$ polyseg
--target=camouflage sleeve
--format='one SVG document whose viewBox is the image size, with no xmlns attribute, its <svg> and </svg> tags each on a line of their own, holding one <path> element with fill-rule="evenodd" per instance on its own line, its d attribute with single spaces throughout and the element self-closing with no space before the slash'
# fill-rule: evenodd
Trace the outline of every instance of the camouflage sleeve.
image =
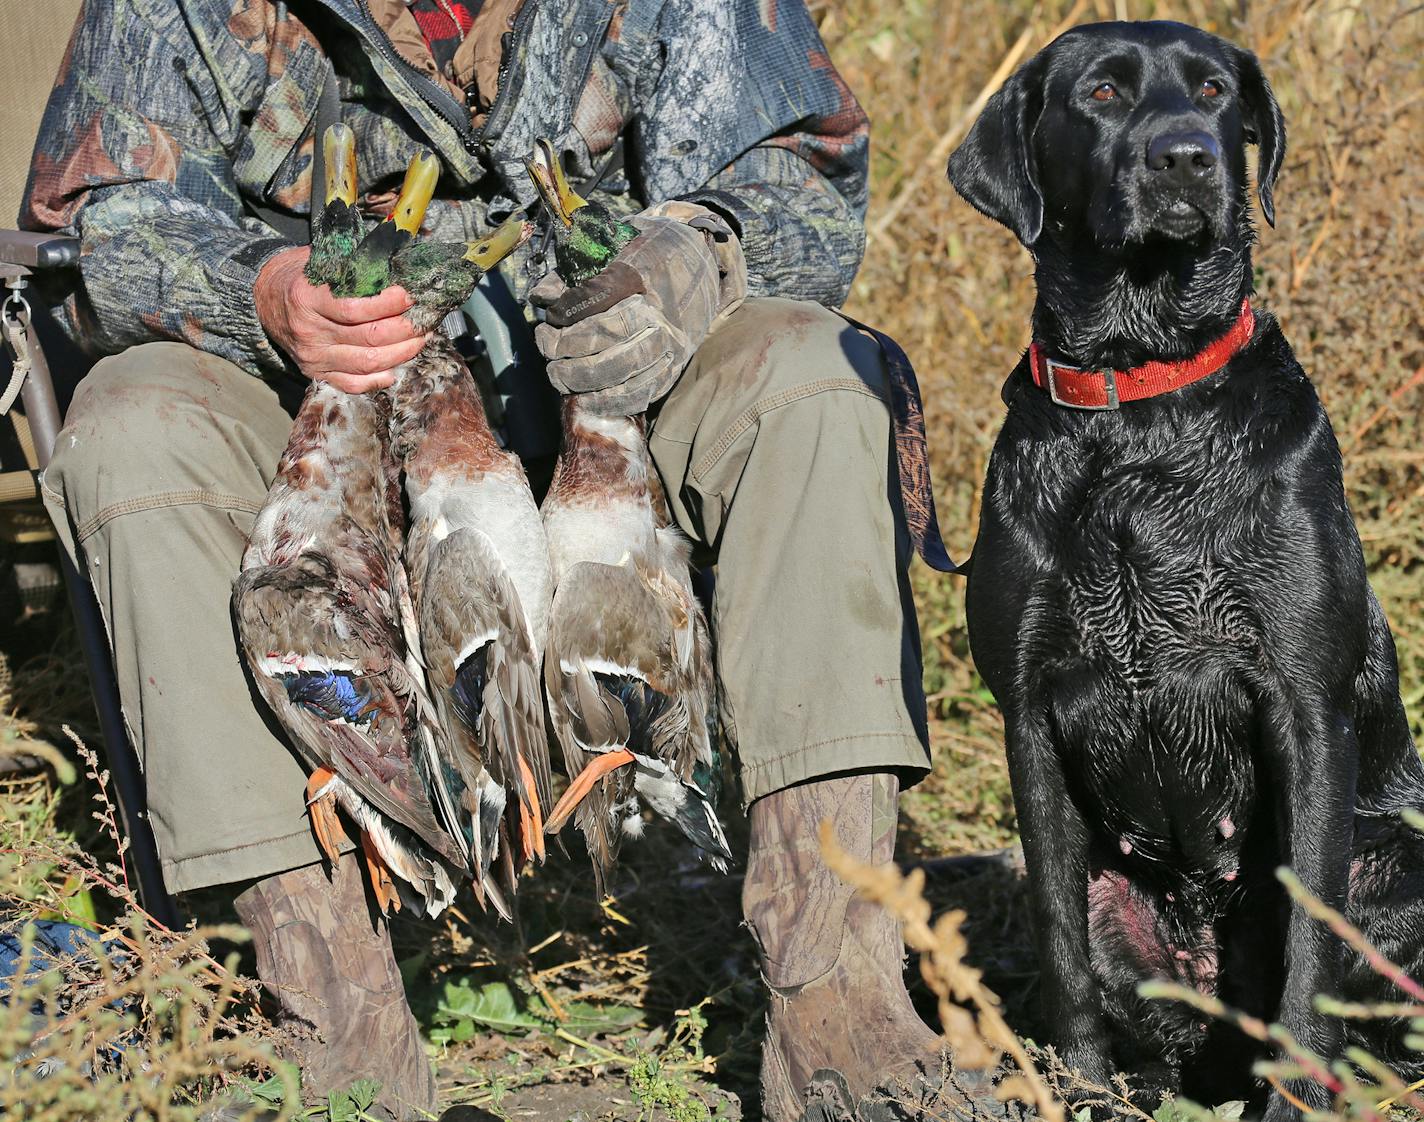
<svg viewBox="0 0 1424 1122">
<path fill-rule="evenodd" d="M 680 196 L 719 211 L 738 229 L 745 255 L 752 294 L 790 296 L 836 306 L 845 300 L 863 254 L 868 171 L 869 119 L 830 59 L 804 0 L 634 0 L 625 16 L 615 58 L 631 87 L 642 177 L 651 198 Z M 652 26 L 645 35 L 639 31 L 638 16 Z"/>
<path fill-rule="evenodd" d="M 20 216 L 24 228 L 73 235 L 81 240 L 82 261 L 61 313 L 67 330 L 85 348 L 105 354 L 153 340 L 178 340 L 229 359 L 253 371 L 282 369 L 283 361 L 258 322 L 252 298 L 252 283 L 265 261 L 288 244 L 242 210 L 230 155 L 210 122 L 227 118 L 222 86 L 204 66 L 205 53 L 186 33 L 182 18 L 155 18 L 142 0 L 86 0 L 42 122 Z"/>
<path fill-rule="evenodd" d="M 859 137 L 860 171 L 836 178 L 822 174 L 791 148 L 773 141 L 749 150 L 702 188 L 685 196 L 725 215 L 738 231 L 747 265 L 749 294 L 794 297 L 837 307 L 845 302 L 865 249 L 864 135 Z M 861 188 L 852 189 L 857 177 Z"/>
</svg>

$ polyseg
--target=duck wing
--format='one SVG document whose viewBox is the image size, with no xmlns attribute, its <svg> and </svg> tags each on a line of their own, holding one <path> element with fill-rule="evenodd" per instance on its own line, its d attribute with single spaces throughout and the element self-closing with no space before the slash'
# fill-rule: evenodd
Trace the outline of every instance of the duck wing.
<svg viewBox="0 0 1424 1122">
<path fill-rule="evenodd" d="M 550 771 L 539 670 L 541 649 L 536 639 L 546 620 L 552 581 L 542 521 L 517 458 L 500 449 L 488 425 L 478 392 L 459 354 L 439 337 L 403 370 L 393 394 L 392 443 L 403 462 L 412 523 L 404 551 L 413 586 L 420 642 L 434 699 L 451 757 L 449 765 L 471 797 L 467 835 L 480 891 L 495 860 L 506 891 L 513 892 L 518 871 L 532 858 L 544 859 L 543 814 L 550 801 Z"/>
<path fill-rule="evenodd" d="M 420 593 L 420 629 L 432 691 L 459 769 L 472 789 L 481 770 L 488 773 L 506 796 L 517 843 L 516 867 L 533 855 L 543 860 L 543 808 L 550 806 L 550 774 L 538 656 L 512 579 L 495 544 L 478 529 L 459 529 L 427 548 Z M 486 870 L 494 852 L 485 838 L 476 853 L 477 865 Z"/>
<path fill-rule="evenodd" d="M 549 817 L 548 829 L 557 830 L 575 812 L 601 883 L 617 857 L 621 834 L 637 835 L 641 830 L 640 799 L 673 824 L 721 869 L 731 856 L 712 802 L 710 778 L 714 765 L 708 719 L 710 671 L 706 664 L 705 626 L 685 584 L 660 568 L 640 565 L 631 559 L 617 566 L 585 561 L 570 566 L 561 579 L 553 601 L 544 671 L 552 724 L 574 783 Z"/>
<path fill-rule="evenodd" d="M 436 817 L 427 792 L 427 778 L 409 746 L 418 732 L 423 691 L 391 649 L 399 637 L 388 625 L 360 611 L 328 557 L 308 551 L 290 565 L 262 566 L 242 572 L 234 588 L 234 606 L 243 646 L 256 686 L 310 767 L 331 770 L 360 797 L 410 831 L 454 866 L 464 866 L 463 855 Z"/>
</svg>

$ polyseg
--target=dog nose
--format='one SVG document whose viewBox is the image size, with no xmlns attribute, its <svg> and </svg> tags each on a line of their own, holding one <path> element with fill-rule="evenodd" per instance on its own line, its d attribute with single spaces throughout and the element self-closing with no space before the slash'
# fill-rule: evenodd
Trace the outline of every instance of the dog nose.
<svg viewBox="0 0 1424 1122">
<path fill-rule="evenodd" d="M 1220 148 L 1215 138 L 1205 132 L 1162 133 L 1149 141 L 1146 156 L 1147 167 L 1154 172 L 1165 172 L 1178 179 L 1186 181 L 1202 176 L 1214 168 L 1220 157 Z"/>
</svg>

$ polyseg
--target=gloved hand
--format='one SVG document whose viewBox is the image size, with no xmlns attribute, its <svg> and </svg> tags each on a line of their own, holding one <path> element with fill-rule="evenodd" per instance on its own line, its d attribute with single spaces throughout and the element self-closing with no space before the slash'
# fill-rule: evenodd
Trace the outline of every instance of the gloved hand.
<svg viewBox="0 0 1424 1122">
<path fill-rule="evenodd" d="M 561 393 L 578 393 L 596 413 L 630 416 L 643 412 L 671 388 L 717 319 L 741 304 L 746 295 L 746 268 L 738 240 L 722 218 L 703 206 L 672 200 L 647 210 L 629 220 L 641 232 L 599 276 L 571 290 L 552 271 L 530 292 L 530 302 L 547 310 L 547 320 L 536 328 L 535 341 L 547 361 L 550 380 Z"/>
</svg>

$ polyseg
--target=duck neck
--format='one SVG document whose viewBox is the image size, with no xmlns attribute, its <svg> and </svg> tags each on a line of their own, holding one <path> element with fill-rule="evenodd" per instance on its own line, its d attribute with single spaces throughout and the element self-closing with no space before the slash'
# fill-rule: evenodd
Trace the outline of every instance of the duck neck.
<svg viewBox="0 0 1424 1122">
<path fill-rule="evenodd" d="M 390 433 L 393 452 L 405 470 L 408 487 L 420 491 L 439 473 L 460 470 L 487 471 L 503 453 L 490 428 L 479 393 L 462 360 L 450 342 L 437 334 L 417 357 L 398 369 L 395 382 L 388 391 L 391 401 Z"/>
<path fill-rule="evenodd" d="M 645 503 L 649 501 L 649 465 L 646 444 L 645 417 L 607 416 L 591 412 L 577 394 L 565 396 L 562 405 L 563 444 L 553 486 L 564 496 L 583 494 L 604 501 Z"/>
</svg>

